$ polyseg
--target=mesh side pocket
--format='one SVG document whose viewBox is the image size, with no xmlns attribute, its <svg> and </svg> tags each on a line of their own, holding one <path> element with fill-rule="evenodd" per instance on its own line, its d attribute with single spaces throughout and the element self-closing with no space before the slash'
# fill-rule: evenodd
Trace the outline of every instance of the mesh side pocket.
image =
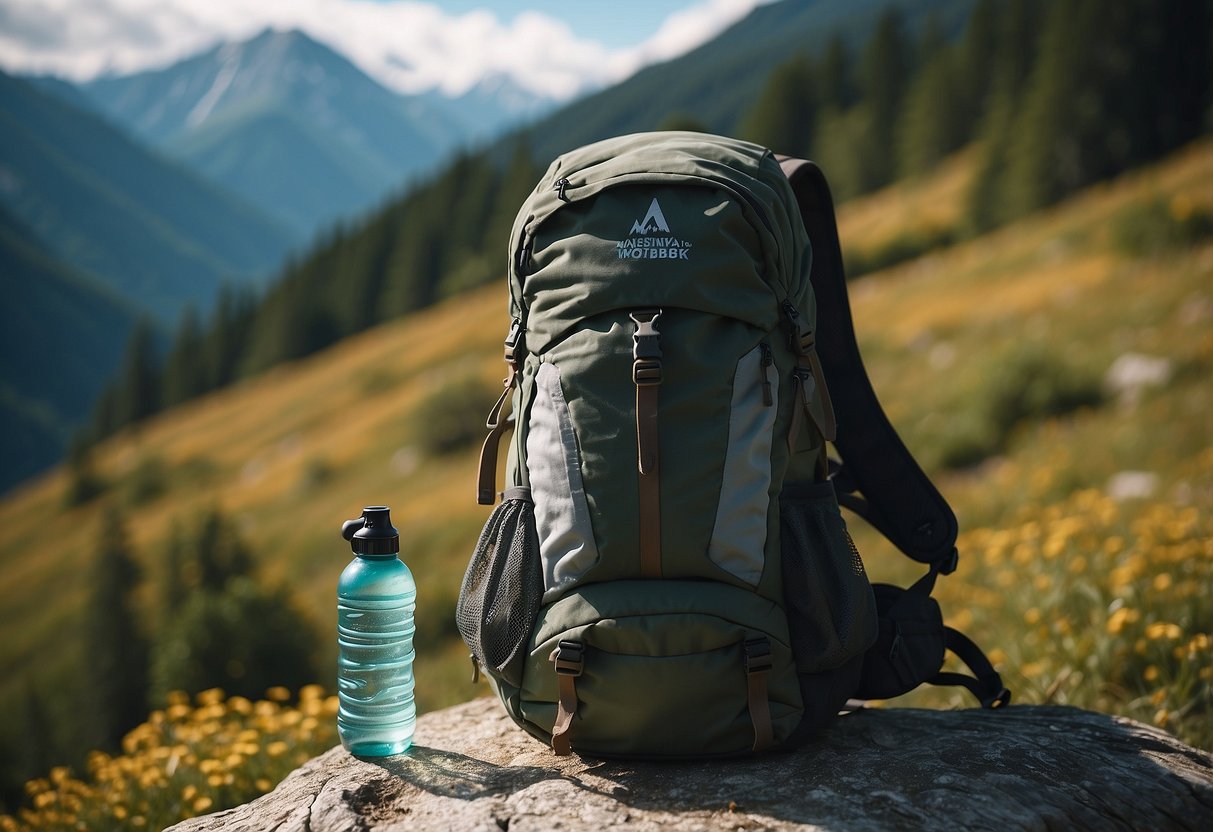
<svg viewBox="0 0 1213 832">
<path fill-rule="evenodd" d="M 456 623 L 465 642 L 483 668 L 516 687 L 520 686 L 526 649 L 539 608 L 543 589 L 533 505 L 529 498 L 506 499 L 493 511 L 482 532 L 465 575 L 456 609 Z"/>
<path fill-rule="evenodd" d="M 877 619 L 873 592 L 858 552 L 841 517 L 831 482 L 788 485 L 781 496 L 781 552 L 785 599 L 794 656 L 800 672 L 819 672 L 837 667 L 866 650 L 877 638 Z"/>
</svg>

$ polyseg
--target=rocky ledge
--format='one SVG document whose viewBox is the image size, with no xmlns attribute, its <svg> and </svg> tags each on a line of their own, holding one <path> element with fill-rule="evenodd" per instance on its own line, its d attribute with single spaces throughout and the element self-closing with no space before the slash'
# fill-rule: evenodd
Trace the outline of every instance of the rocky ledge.
<svg viewBox="0 0 1213 832">
<path fill-rule="evenodd" d="M 303 765 L 269 793 L 249 804 L 175 825 L 173 831 L 258 830 L 281 832 L 328 832 L 418 830 L 672 830 L 909 829 L 1213 829 L 1213 757 L 1157 729 L 1130 720 L 1064 707 L 1017 706 L 1000 711 L 862 710 L 839 719 L 817 742 L 795 752 L 716 762 L 650 763 L 557 757 L 511 723 L 495 700 L 481 699 L 421 717 L 414 747 L 406 755 L 378 760 L 353 758 L 339 746 Z"/>
</svg>

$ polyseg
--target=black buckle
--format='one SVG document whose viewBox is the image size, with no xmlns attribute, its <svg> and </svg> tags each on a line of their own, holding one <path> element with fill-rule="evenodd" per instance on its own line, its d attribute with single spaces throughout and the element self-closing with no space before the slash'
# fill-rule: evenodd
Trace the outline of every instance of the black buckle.
<svg viewBox="0 0 1213 832">
<path fill-rule="evenodd" d="M 745 666 L 747 674 L 760 673 L 770 671 L 773 665 L 769 640 L 765 638 L 757 638 L 744 641 Z"/>
<path fill-rule="evenodd" d="M 584 645 L 578 642 L 570 641 L 560 641 L 557 647 L 552 653 L 550 658 L 555 664 L 556 674 L 577 677 L 582 675 L 584 664 Z"/>
</svg>

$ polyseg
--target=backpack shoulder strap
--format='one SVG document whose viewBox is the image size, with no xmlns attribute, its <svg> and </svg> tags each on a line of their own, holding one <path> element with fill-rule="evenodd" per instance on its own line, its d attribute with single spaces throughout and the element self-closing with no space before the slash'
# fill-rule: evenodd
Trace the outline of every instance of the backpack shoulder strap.
<svg viewBox="0 0 1213 832">
<path fill-rule="evenodd" d="M 832 465 L 839 502 L 865 519 L 910 558 L 931 565 L 943 575 L 955 570 L 958 524 L 950 506 L 912 456 L 885 415 L 871 384 L 858 349 L 847 294 L 845 276 L 832 198 L 824 175 L 816 163 L 780 156 L 779 161 L 793 189 L 811 245 L 812 255 L 811 281 L 818 308 L 818 320 L 827 320 L 816 341 L 825 376 L 829 382 L 838 425 L 834 444 L 844 463 Z"/>
</svg>

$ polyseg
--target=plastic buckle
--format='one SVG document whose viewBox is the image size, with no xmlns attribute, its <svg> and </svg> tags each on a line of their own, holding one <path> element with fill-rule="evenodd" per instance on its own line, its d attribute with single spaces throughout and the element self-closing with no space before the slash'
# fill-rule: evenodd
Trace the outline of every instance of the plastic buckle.
<svg viewBox="0 0 1213 832">
<path fill-rule="evenodd" d="M 662 312 L 658 310 L 643 310 L 630 313 L 630 318 L 636 325 L 636 330 L 634 334 L 634 358 L 638 360 L 645 359 L 660 359 L 662 354 L 660 347 L 660 335 L 658 325 Z"/>
<path fill-rule="evenodd" d="M 651 386 L 660 385 L 662 381 L 662 370 L 660 340 L 658 322 L 662 313 L 658 310 L 643 310 L 630 313 L 630 318 L 636 325 L 634 336 L 634 350 L 633 381 L 638 386 Z"/>
<path fill-rule="evenodd" d="M 555 664 L 556 674 L 577 677 L 582 675 L 584 664 L 584 645 L 578 642 L 570 641 L 561 641 L 549 657 Z"/>
<path fill-rule="evenodd" d="M 505 360 L 512 364 L 515 362 L 516 349 L 523 331 L 520 319 L 512 319 L 510 328 L 504 342 L 504 348 Z"/>
<path fill-rule="evenodd" d="M 744 641 L 745 665 L 747 674 L 760 673 L 770 671 L 773 666 L 770 644 L 767 638 L 757 638 Z"/>
<path fill-rule="evenodd" d="M 639 387 L 660 385 L 662 381 L 662 365 L 660 361 L 642 360 L 635 360 L 633 367 L 633 382 Z"/>
</svg>

